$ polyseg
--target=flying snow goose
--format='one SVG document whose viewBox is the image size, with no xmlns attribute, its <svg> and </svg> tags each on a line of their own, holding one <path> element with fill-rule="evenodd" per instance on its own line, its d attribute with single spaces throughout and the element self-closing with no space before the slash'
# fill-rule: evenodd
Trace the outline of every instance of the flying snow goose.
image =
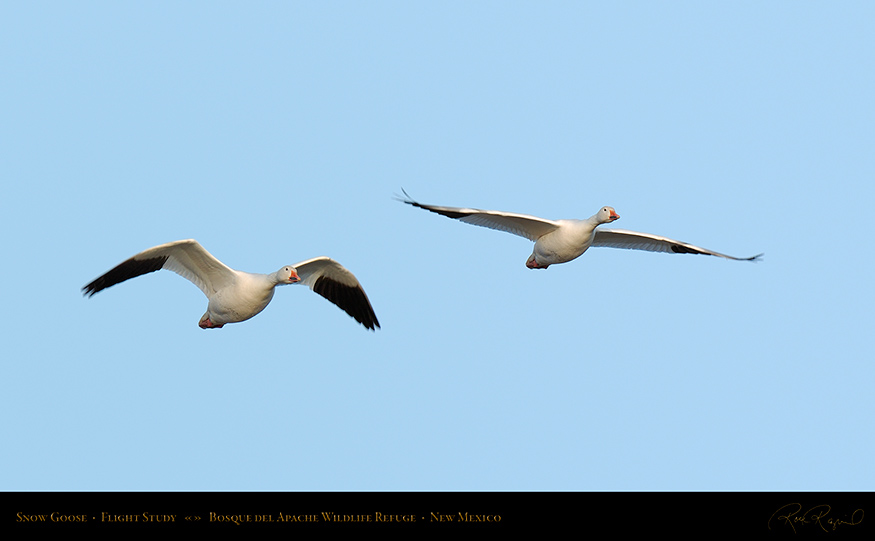
<svg viewBox="0 0 875 541">
<path fill-rule="evenodd" d="M 756 261 L 762 254 L 745 258 L 738 258 L 657 235 L 617 229 L 598 229 L 601 224 L 610 223 L 620 218 L 613 208 L 608 206 L 602 207 L 596 214 L 585 220 L 549 220 L 533 216 L 499 211 L 429 205 L 417 203 L 404 191 L 405 197 L 398 200 L 410 205 L 467 223 L 516 234 L 535 242 L 533 252 L 526 262 L 527 267 L 533 269 L 546 269 L 549 265 L 563 263 L 576 259 L 591 246 L 602 246 L 658 252 L 711 255 L 734 260 Z"/>
<path fill-rule="evenodd" d="M 82 288 L 84 295 L 91 296 L 102 290 L 132 278 L 162 269 L 170 270 L 189 280 L 201 289 L 209 300 L 207 311 L 199 321 L 200 328 L 221 328 L 224 324 L 245 321 L 260 313 L 271 301 L 276 286 L 300 282 L 339 307 L 368 329 L 373 330 L 380 325 L 363 289 L 353 274 L 339 263 L 325 256 L 313 258 L 296 264 L 285 266 L 272 274 L 255 274 L 233 270 L 214 257 L 195 240 L 189 239 L 162 244 L 146 250 L 128 259 Z"/>
</svg>

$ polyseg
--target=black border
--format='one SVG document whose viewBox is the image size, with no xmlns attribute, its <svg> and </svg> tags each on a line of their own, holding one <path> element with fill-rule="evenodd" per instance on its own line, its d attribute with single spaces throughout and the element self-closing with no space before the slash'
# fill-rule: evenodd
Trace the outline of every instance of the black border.
<svg viewBox="0 0 875 541">
<path fill-rule="evenodd" d="M 504 533 L 515 532 L 579 534 L 631 533 L 693 536 L 733 533 L 744 535 L 808 537 L 813 535 L 875 538 L 875 494 L 868 492 L 670 492 L 309 492 L 5 492 L 3 509 L 3 529 L 32 534 L 42 530 L 105 532 L 115 535 L 137 531 L 156 533 L 184 531 L 194 533 L 237 532 L 248 535 L 258 532 L 288 533 L 377 532 L 382 534 L 432 532 L 442 533 Z M 324 513 L 333 514 L 334 519 L 326 522 Z M 277 520 L 283 514 L 288 520 Z"/>
</svg>

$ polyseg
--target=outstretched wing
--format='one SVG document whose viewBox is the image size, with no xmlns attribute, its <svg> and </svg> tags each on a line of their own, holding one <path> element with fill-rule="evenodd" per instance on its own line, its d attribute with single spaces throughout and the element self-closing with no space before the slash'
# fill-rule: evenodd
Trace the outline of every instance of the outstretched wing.
<svg viewBox="0 0 875 541">
<path fill-rule="evenodd" d="M 757 261 L 763 254 L 745 258 L 739 258 L 664 237 L 650 234 L 618 229 L 605 229 L 597 228 L 592 246 L 599 246 L 650 251 L 655 252 L 678 253 L 709 255 L 742 261 Z"/>
<path fill-rule="evenodd" d="M 367 296 L 358 280 L 350 271 L 337 262 L 327 257 L 323 256 L 304 261 L 294 265 L 302 283 L 308 286 L 312 290 L 336 305 L 368 329 L 373 330 L 380 327 L 379 323 Z"/>
<path fill-rule="evenodd" d="M 163 244 L 143 251 L 126 260 L 82 288 L 84 295 L 91 296 L 102 290 L 135 277 L 162 269 L 170 270 L 189 280 L 201 289 L 208 298 L 217 290 L 236 280 L 236 271 L 228 267 L 209 253 L 196 240 L 188 239 Z"/>
<path fill-rule="evenodd" d="M 397 198 L 404 203 L 471 224 L 507 232 L 524 237 L 535 242 L 540 237 L 558 228 L 559 224 L 554 221 L 528 215 L 499 211 L 429 205 L 418 203 L 404 192 L 405 198 Z"/>
</svg>

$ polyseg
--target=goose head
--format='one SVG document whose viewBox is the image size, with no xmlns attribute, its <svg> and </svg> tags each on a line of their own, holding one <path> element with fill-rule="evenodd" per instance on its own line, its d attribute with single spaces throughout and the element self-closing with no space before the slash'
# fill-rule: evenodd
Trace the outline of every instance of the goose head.
<svg viewBox="0 0 875 541">
<path fill-rule="evenodd" d="M 296 270 L 293 266 L 288 265 L 283 267 L 275 273 L 277 283 L 282 285 L 289 284 L 293 284 L 299 282 L 300 278 Z"/>
<path fill-rule="evenodd" d="M 610 223 L 620 218 L 613 207 L 605 206 L 600 209 L 596 216 L 598 223 L 602 224 L 606 223 Z"/>
</svg>

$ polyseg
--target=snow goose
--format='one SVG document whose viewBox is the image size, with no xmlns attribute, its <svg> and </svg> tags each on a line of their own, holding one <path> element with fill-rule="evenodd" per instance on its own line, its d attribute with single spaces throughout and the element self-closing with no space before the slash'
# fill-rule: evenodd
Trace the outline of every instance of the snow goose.
<svg viewBox="0 0 875 541">
<path fill-rule="evenodd" d="M 600 224 L 610 223 L 620 218 L 613 207 L 604 206 L 595 214 L 586 220 L 549 220 L 533 216 L 499 211 L 429 205 L 418 203 L 402 190 L 405 197 L 397 199 L 407 204 L 467 223 L 516 234 L 535 242 L 533 251 L 525 266 L 534 269 L 546 269 L 549 265 L 563 263 L 576 259 L 591 246 L 602 246 L 658 252 L 711 255 L 735 260 L 754 261 L 760 258 L 763 254 L 745 258 L 735 257 L 657 235 L 617 229 L 599 229 Z"/>
<path fill-rule="evenodd" d="M 300 282 L 339 307 L 368 329 L 373 330 L 380 325 L 363 289 L 353 274 L 337 262 L 324 256 L 285 266 L 272 274 L 255 274 L 233 270 L 214 257 L 195 240 L 189 239 L 162 244 L 146 250 L 128 259 L 82 288 L 84 295 L 91 296 L 102 290 L 132 278 L 162 269 L 170 270 L 189 280 L 201 289 L 209 300 L 207 311 L 199 321 L 200 328 L 221 328 L 224 324 L 245 321 L 260 313 L 271 301 L 276 286 Z"/>
</svg>

